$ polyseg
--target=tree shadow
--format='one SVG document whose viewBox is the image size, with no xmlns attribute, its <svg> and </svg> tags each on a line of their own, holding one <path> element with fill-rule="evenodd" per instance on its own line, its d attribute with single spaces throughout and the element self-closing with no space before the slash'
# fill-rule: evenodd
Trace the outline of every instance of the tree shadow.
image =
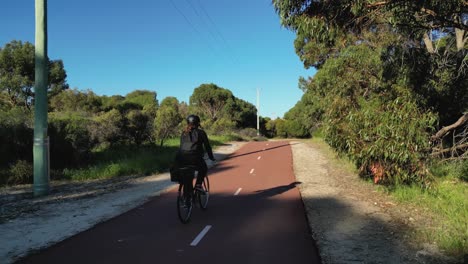
<svg viewBox="0 0 468 264">
<path fill-rule="evenodd" d="M 225 158 L 229 159 L 243 156 L 250 155 L 257 153 L 268 151 L 279 148 L 286 147 L 291 146 L 289 145 L 300 144 L 298 143 L 290 143 L 281 145 L 278 146 L 265 148 L 262 150 L 255 151 L 239 154 L 233 154 L 227 155 L 227 157 Z"/>
<path fill-rule="evenodd" d="M 283 185 L 267 189 L 260 190 L 256 191 L 254 195 L 256 195 L 263 198 L 271 197 L 277 195 L 279 195 L 292 189 L 301 184 L 302 183 L 297 181 L 292 183 L 291 183 L 288 185 Z"/>
<path fill-rule="evenodd" d="M 201 215 L 194 216 L 194 222 L 203 221 L 200 217 L 207 219 L 223 216 L 228 218 L 234 233 L 225 235 L 237 239 L 237 230 L 242 230 L 248 226 L 251 231 L 262 227 L 252 224 L 259 220 L 255 217 L 267 214 L 271 215 L 262 221 L 266 224 L 276 218 L 284 219 L 284 225 L 288 225 L 286 214 L 279 215 L 274 212 L 280 208 L 291 207 L 301 207 L 301 212 L 307 220 L 308 235 L 316 241 L 312 247 L 316 246 L 324 263 L 393 263 L 397 264 L 422 263 L 426 264 L 447 263 L 455 264 L 463 262 L 462 258 L 458 260 L 420 250 L 405 240 L 405 236 L 410 236 L 415 231 L 408 227 L 404 229 L 377 209 L 368 211 L 355 210 L 345 198 L 323 197 L 303 198 L 299 200 L 281 198 L 280 196 L 299 186 L 301 182 L 296 181 L 286 185 L 282 185 L 271 188 L 237 195 L 236 199 L 232 199 L 232 194 L 222 193 L 212 193 L 212 197 L 209 210 Z M 271 239 L 276 240 L 280 239 L 281 232 L 279 228 L 276 232 L 264 234 L 265 240 Z M 239 237 L 239 243 L 245 243 Z M 282 250 L 288 250 L 287 246 Z"/>
</svg>

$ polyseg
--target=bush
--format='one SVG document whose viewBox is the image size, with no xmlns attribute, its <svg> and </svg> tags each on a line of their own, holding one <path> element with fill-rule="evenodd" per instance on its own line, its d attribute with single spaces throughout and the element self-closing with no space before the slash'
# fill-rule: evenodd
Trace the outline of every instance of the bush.
<svg viewBox="0 0 468 264">
<path fill-rule="evenodd" d="M 10 173 L 10 177 L 8 177 L 7 183 L 12 184 L 21 184 L 32 183 L 33 173 L 33 166 L 30 162 L 23 160 L 18 160 L 15 164 L 11 166 L 9 171 Z"/>
<path fill-rule="evenodd" d="M 90 134 L 93 140 L 97 142 L 98 145 L 103 144 L 110 145 L 120 143 L 123 137 L 124 119 L 119 111 L 115 109 L 112 110 L 94 118 L 89 127 Z"/>
<path fill-rule="evenodd" d="M 257 136 L 257 130 L 253 128 L 246 128 L 244 129 L 243 129 L 239 131 L 239 135 L 242 137 L 253 138 Z"/>
<path fill-rule="evenodd" d="M 286 120 L 286 123 L 285 123 L 288 136 L 291 137 L 301 138 L 305 138 L 310 136 L 310 134 L 308 131 L 299 121 L 295 120 Z"/>
<path fill-rule="evenodd" d="M 400 96 L 387 100 L 377 96 L 370 100 L 358 100 L 359 107 L 350 110 L 342 117 L 338 117 L 328 124 L 326 140 L 341 153 L 346 153 L 350 159 L 354 161 L 360 170 L 362 176 L 372 175 L 375 183 L 397 184 L 418 182 L 423 184 L 428 178 L 424 164 L 428 156 L 424 150 L 429 148 L 429 129 L 434 126 L 435 118 L 433 114 L 419 110 L 414 100 L 403 92 Z"/>
<path fill-rule="evenodd" d="M 33 135 L 32 120 L 32 116 L 30 112 L 20 108 L 14 108 L 4 112 L 0 112 L 0 168 L 7 170 L 11 164 L 15 163 L 18 160 L 32 161 Z"/>
<path fill-rule="evenodd" d="M 84 164 L 88 161 L 92 147 L 94 146 L 88 128 L 90 120 L 86 118 L 74 115 L 67 116 L 57 117 L 51 116 L 49 123 L 50 146 L 51 164 L 52 169 L 61 169 L 67 167 L 76 167 Z"/>
<path fill-rule="evenodd" d="M 222 118 L 213 123 L 207 128 L 210 133 L 210 134 L 219 135 L 225 134 L 230 132 L 231 131 L 235 130 L 236 124 L 235 122 L 225 118 Z"/>
<path fill-rule="evenodd" d="M 149 120 L 149 116 L 145 114 L 139 110 L 132 110 L 127 113 L 126 118 L 125 134 L 128 141 L 137 145 L 140 145 L 151 136 L 151 128 L 148 124 Z"/>
<path fill-rule="evenodd" d="M 458 178 L 466 182 L 468 182 L 468 160 L 464 160 L 462 161 L 461 161 L 458 167 Z"/>
</svg>

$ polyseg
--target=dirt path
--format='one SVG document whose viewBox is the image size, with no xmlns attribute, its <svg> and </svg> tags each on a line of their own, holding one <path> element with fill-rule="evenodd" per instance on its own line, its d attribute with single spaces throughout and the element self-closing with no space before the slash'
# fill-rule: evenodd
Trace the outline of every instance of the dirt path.
<svg viewBox="0 0 468 264">
<path fill-rule="evenodd" d="M 301 141 L 292 141 L 292 145 L 295 175 L 298 181 L 310 225 L 324 263 L 451 263 L 451 260 L 440 255 L 432 244 L 421 248 L 411 245 L 406 238 L 414 225 L 421 224 L 421 217 L 403 209 L 387 197 L 374 191 L 375 186 L 363 184 L 356 176 L 343 171 L 321 149 Z M 51 196 L 35 199 L 31 197 L 30 186 L 0 189 L 0 263 L 10 263 L 32 251 L 46 247 L 142 204 L 151 197 L 167 191 L 175 186 L 170 182 L 168 173 L 144 177 L 130 177 L 104 181 L 98 181 L 76 184 L 59 184 L 53 186 Z M 234 143 L 216 149 L 216 157 L 220 160 L 236 150 L 245 143 Z"/>
</svg>

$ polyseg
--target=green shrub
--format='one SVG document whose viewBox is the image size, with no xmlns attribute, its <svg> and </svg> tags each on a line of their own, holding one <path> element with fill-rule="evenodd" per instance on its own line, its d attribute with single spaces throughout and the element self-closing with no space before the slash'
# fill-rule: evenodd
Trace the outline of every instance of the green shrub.
<svg viewBox="0 0 468 264">
<path fill-rule="evenodd" d="M 310 136 L 309 132 L 308 131 L 299 121 L 295 120 L 286 120 L 286 125 L 287 133 L 289 137 L 301 138 L 305 138 Z"/>
<path fill-rule="evenodd" d="M 94 117 L 90 124 L 89 129 L 90 134 L 92 139 L 96 142 L 97 145 L 104 144 L 110 145 L 117 144 L 121 142 L 124 135 L 123 131 L 124 123 L 124 118 L 118 110 L 113 109 L 108 112 L 106 112 L 98 116 Z"/>
<path fill-rule="evenodd" d="M 462 161 L 461 161 L 458 167 L 458 178 L 466 182 L 468 182 L 468 160 L 464 160 Z"/>
<path fill-rule="evenodd" d="M 51 165 L 52 169 L 61 169 L 67 167 L 76 167 L 85 164 L 89 159 L 90 152 L 94 144 L 91 138 L 88 128 L 90 121 L 89 119 L 78 115 L 55 116 L 51 115 L 49 122 L 50 150 L 51 160 L 52 160 Z"/>
<path fill-rule="evenodd" d="M 307 85 L 307 92 L 315 99 L 309 102 L 314 104 L 312 113 L 321 113 L 317 115 L 311 114 L 311 122 L 317 122 L 317 117 L 321 118 L 326 142 L 340 154 L 345 155 L 355 163 L 362 177 L 373 177 L 375 182 L 392 185 L 403 183 L 426 183 L 430 181 L 425 168 L 425 163 L 428 157 L 429 138 L 438 117 L 420 106 L 420 98 L 413 90 L 412 84 L 407 82 L 403 75 L 402 79 L 392 80 L 386 80 L 384 76 L 384 64 L 381 58 L 382 50 L 365 45 L 358 45 L 344 49 L 339 56 L 329 59 Z M 281 129 L 277 123 L 277 134 L 281 135 L 280 131 L 288 131 L 286 126 Z"/>
<path fill-rule="evenodd" d="M 253 138 L 257 136 L 257 130 L 253 128 L 246 128 L 244 129 L 243 129 L 238 132 L 241 137 L 248 138 Z"/>
<path fill-rule="evenodd" d="M 222 118 L 217 120 L 215 120 L 217 121 L 209 125 L 210 126 L 206 129 L 213 135 L 221 135 L 229 132 L 235 130 L 236 126 L 236 122 L 228 119 L 226 118 Z"/>
<path fill-rule="evenodd" d="M 429 148 L 429 129 L 434 125 L 435 117 L 430 113 L 420 111 L 414 101 L 403 94 L 393 99 L 387 100 L 377 97 L 371 100 L 359 100 L 359 107 L 351 111 L 337 122 L 328 123 L 327 140 L 338 150 L 345 153 L 354 161 L 361 172 L 362 176 L 372 175 L 375 182 L 390 184 L 396 184 L 417 182 L 424 183 L 429 179 L 425 169 L 424 163 L 428 157 L 424 150 Z"/>
<path fill-rule="evenodd" d="M 132 110 L 127 113 L 126 118 L 125 134 L 128 141 L 137 145 L 141 144 L 147 139 L 148 139 L 151 134 L 151 130 L 148 124 L 149 120 L 149 116 L 145 114 L 139 110 Z"/>
<path fill-rule="evenodd" d="M 8 170 L 10 165 L 16 163 L 17 160 L 21 160 L 32 161 L 33 136 L 32 119 L 32 113 L 21 108 L 13 108 L 5 112 L 0 112 L 0 168 L 3 169 Z"/>
<path fill-rule="evenodd" d="M 9 172 L 10 172 L 10 176 L 7 181 L 10 184 L 23 184 L 32 183 L 33 173 L 33 166 L 30 162 L 23 160 L 18 160 L 15 164 L 11 166 Z"/>
</svg>

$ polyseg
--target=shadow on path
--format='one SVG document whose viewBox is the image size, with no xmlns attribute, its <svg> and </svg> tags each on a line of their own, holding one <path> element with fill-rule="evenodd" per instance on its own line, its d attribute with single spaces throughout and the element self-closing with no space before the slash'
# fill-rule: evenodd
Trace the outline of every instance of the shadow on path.
<svg viewBox="0 0 468 264">
<path fill-rule="evenodd" d="M 286 143 L 288 144 L 285 144 L 273 147 L 265 148 L 261 150 L 244 153 L 241 154 L 227 155 L 226 159 L 229 159 L 244 156 L 253 154 L 263 152 L 268 151 L 279 148 L 286 147 L 291 146 L 289 145 L 300 144 L 298 143 L 290 143 L 292 144 Z"/>
</svg>

